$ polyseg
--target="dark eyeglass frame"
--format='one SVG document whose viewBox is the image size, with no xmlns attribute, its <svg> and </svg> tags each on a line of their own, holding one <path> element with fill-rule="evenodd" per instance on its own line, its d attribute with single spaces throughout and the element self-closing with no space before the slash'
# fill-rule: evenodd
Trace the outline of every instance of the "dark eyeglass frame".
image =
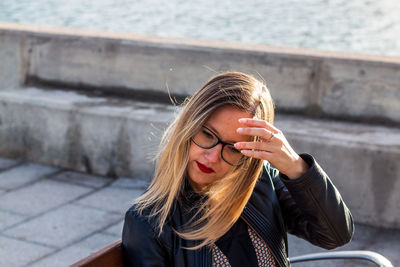
<svg viewBox="0 0 400 267">
<path fill-rule="evenodd" d="M 211 146 L 207 146 L 207 147 L 199 145 L 200 144 L 196 143 L 193 137 L 191 139 L 196 145 L 204 149 L 210 149 L 218 145 L 218 144 L 222 144 L 221 152 L 221 158 L 228 164 L 232 166 L 239 166 L 243 164 L 243 159 L 246 158 L 243 154 L 241 159 L 240 159 L 238 164 L 233 164 L 229 162 L 224 158 L 223 154 L 223 150 L 226 145 L 230 145 L 233 146 L 234 144 L 226 142 L 220 139 L 216 133 L 207 127 L 203 125 L 202 127 L 206 129 L 212 133 L 217 139 L 217 142 Z"/>
</svg>

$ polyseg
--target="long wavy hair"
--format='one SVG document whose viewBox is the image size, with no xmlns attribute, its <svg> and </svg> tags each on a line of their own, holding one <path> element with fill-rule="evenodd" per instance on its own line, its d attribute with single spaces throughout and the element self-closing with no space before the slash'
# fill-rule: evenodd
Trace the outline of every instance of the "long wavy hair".
<svg viewBox="0 0 400 267">
<path fill-rule="evenodd" d="M 162 137 L 157 158 L 157 165 L 153 179 L 147 191 L 135 201 L 137 211 L 142 215 L 144 210 L 149 209 L 149 217 L 156 217 L 159 234 L 161 234 L 169 214 L 173 212 L 172 208 L 183 192 L 187 176 L 186 170 L 188 163 L 191 139 L 201 128 L 215 110 L 224 105 L 230 105 L 240 110 L 248 112 L 258 118 L 273 123 L 274 117 L 274 105 L 270 94 L 265 84 L 250 75 L 238 72 L 225 72 L 213 77 L 190 98 L 185 101 L 183 108 L 175 119 L 169 126 Z M 211 245 L 228 231 L 239 218 L 252 193 L 263 166 L 262 160 L 248 157 L 241 165 L 234 168 L 226 177 L 222 177 L 208 186 L 208 190 L 204 194 L 204 200 L 197 212 L 196 220 L 192 220 L 184 229 L 174 229 L 183 239 L 200 241 L 198 245 L 188 249 L 197 249 L 207 245 Z"/>
</svg>

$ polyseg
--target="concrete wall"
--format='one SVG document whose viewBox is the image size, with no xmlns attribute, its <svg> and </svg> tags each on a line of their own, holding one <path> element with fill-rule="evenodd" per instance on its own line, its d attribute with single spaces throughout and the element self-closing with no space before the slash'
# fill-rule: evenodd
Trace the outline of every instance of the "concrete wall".
<svg viewBox="0 0 400 267">
<path fill-rule="evenodd" d="M 265 78 L 279 109 L 295 113 L 301 117 L 278 116 L 276 123 L 284 132 L 298 152 L 308 152 L 313 154 L 332 178 L 352 210 L 356 221 L 382 227 L 400 228 L 400 170 L 399 166 L 400 154 L 400 59 L 370 56 L 360 56 L 295 49 L 283 49 L 257 45 L 249 45 L 182 39 L 172 39 L 79 30 L 0 24 L 0 156 L 14 157 L 91 173 L 114 176 L 150 177 L 154 167 L 150 157 L 154 156 L 162 131 L 173 116 L 174 110 L 172 106 L 93 96 L 66 90 L 71 88 L 122 93 L 132 92 L 138 95 L 152 93 L 157 102 L 167 91 L 167 83 L 171 92 L 180 95 L 190 95 L 216 71 L 237 70 L 251 73 Z M 313 117 L 335 117 L 344 120 L 375 121 L 389 124 L 392 127 L 311 119 Z M 36 85 L 55 85 L 45 90 Z"/>
<path fill-rule="evenodd" d="M 160 138 L 167 124 L 174 116 L 175 108 L 170 105 L 138 102 L 91 96 L 71 91 L 52 89 L 28 88 L 0 90 L 0 155 L 42 163 L 49 165 L 97 174 L 117 177 L 126 176 L 149 179 L 153 173 L 154 167 L 152 160 L 155 156 Z M 351 210 L 357 222 L 376 226 L 400 229 L 400 159 L 400 128 L 364 125 L 345 122 L 335 122 L 305 118 L 296 116 L 277 115 L 276 124 L 283 132 L 298 153 L 306 152 L 312 154 L 328 174 L 339 189 L 346 203 Z"/>
<path fill-rule="evenodd" d="M 174 106 L 119 100 L 112 100 L 102 97 L 91 97 L 71 91 L 59 90 L 46 90 L 28 87 L 23 89 L 0 90 L 0 156 L 25 160 L 89 173 L 115 177 L 120 177 L 124 176 L 149 179 L 154 171 L 153 160 L 156 154 L 162 134 L 167 124 L 174 117 Z"/>
<path fill-rule="evenodd" d="M 184 39 L 173 39 L 125 34 L 19 25 L 1 23 L 0 28 L 0 88 L 17 86 L 26 81 L 38 81 L 46 83 L 93 88 L 104 90 L 133 90 L 156 91 L 166 93 L 168 87 L 173 94 L 190 95 L 217 71 L 236 70 L 254 74 L 266 80 L 279 109 L 311 116 L 320 116 L 367 121 L 382 122 L 400 126 L 400 58 L 356 55 L 340 53 L 323 52 L 301 49 L 287 49 L 258 45 L 249 45 L 221 42 Z"/>
<path fill-rule="evenodd" d="M 277 116 L 276 126 L 284 132 L 297 153 L 309 153 L 314 156 L 339 190 L 343 198 L 353 214 L 355 221 L 376 226 L 400 229 L 400 129 L 378 126 L 361 125 L 347 122 L 335 122 L 287 116 Z"/>
</svg>

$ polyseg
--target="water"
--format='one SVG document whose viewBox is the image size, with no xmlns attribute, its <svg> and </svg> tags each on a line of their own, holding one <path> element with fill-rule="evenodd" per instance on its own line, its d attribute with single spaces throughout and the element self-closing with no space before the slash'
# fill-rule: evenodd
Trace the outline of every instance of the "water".
<svg viewBox="0 0 400 267">
<path fill-rule="evenodd" d="M 0 21 L 106 30 L 175 37 L 184 37 L 264 44 L 280 46 L 299 47 L 394 56 L 400 56 L 400 0 L 352 0 L 221 0 L 200 0 L 196 1 L 180 0 L 73 0 L 66 1 L 52 0 L 0 0 Z"/>
</svg>

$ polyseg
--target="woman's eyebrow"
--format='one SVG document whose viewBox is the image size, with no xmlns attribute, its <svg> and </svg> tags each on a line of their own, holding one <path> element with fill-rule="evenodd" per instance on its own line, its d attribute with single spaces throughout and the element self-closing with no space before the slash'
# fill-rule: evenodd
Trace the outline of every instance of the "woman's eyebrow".
<svg viewBox="0 0 400 267">
<path fill-rule="evenodd" d="M 229 143 L 233 144 L 239 141 L 231 140 L 224 140 L 221 138 L 219 133 L 213 126 L 209 125 L 204 125 L 208 128 L 211 129 L 214 134 L 223 141 L 227 143 Z"/>
</svg>

